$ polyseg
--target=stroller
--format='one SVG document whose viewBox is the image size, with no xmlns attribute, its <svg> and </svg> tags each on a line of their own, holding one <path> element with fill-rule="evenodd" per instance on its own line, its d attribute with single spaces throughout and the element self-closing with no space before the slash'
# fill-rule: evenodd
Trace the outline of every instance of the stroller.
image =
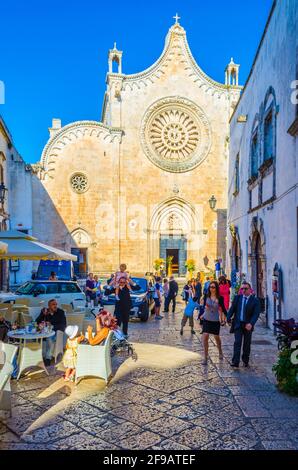
<svg viewBox="0 0 298 470">
<path fill-rule="evenodd" d="M 124 354 L 132 358 L 135 362 L 137 359 L 137 354 L 131 343 L 129 343 L 120 330 L 115 330 L 113 331 L 114 335 L 111 348 L 111 356 L 113 356 L 117 353 Z"/>
<path fill-rule="evenodd" d="M 137 359 L 137 354 L 131 343 L 130 344 L 124 336 L 120 329 L 116 329 L 112 331 L 114 332 L 111 348 L 111 357 L 115 356 L 116 353 L 122 354 L 132 358 L 135 362 Z M 101 305 L 99 308 L 95 309 L 95 308 L 91 309 L 90 313 L 96 318 L 96 314 L 101 312 L 105 309 Z"/>
</svg>

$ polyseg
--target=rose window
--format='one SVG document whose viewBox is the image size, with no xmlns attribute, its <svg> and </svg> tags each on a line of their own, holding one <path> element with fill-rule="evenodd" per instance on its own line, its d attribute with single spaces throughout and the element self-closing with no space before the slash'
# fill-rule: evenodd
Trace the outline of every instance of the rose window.
<svg viewBox="0 0 298 470">
<path fill-rule="evenodd" d="M 177 109 L 170 109 L 158 114 L 151 123 L 150 134 L 151 143 L 157 153 L 169 160 L 174 161 L 179 161 L 187 159 L 197 147 L 199 139 L 199 130 L 197 125 L 193 118 L 184 111 Z"/>
<path fill-rule="evenodd" d="M 147 111 L 143 119 L 141 129 L 141 139 L 144 150 L 148 158 L 157 166 L 167 171 L 174 172 L 181 172 L 188 171 L 194 168 L 206 157 L 209 152 L 211 143 L 211 131 L 209 123 L 203 111 L 196 104 L 185 98 L 175 97 L 169 97 L 154 103 Z"/>
<path fill-rule="evenodd" d="M 84 193 L 88 188 L 88 179 L 86 175 L 82 173 L 75 173 L 71 178 L 71 186 L 74 191 L 78 193 Z"/>
</svg>

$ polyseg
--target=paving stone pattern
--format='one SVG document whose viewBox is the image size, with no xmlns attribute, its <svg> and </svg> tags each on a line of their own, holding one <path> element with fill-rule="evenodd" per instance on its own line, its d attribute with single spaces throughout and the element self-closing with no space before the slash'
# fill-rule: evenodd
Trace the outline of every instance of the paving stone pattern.
<svg viewBox="0 0 298 470">
<path fill-rule="evenodd" d="M 229 450 L 252 449 L 298 449 L 298 399 L 286 396 L 277 390 L 271 368 L 276 358 L 276 342 L 271 332 L 259 325 L 254 334 L 251 365 L 250 369 L 233 370 L 229 364 L 232 352 L 233 338 L 225 327 L 221 330 L 225 360 L 220 362 L 214 340 L 210 344 L 210 360 L 207 366 L 202 365 L 202 346 L 199 323 L 195 327 L 198 335 L 191 335 L 189 328 L 185 328 L 183 337 L 179 335 L 182 307 L 180 303 L 176 314 L 166 314 L 161 322 L 151 318 L 147 323 L 131 322 L 129 326 L 130 340 L 136 344 L 145 342 L 149 351 L 151 345 L 170 346 L 175 365 L 175 351 L 185 350 L 197 353 L 197 359 L 171 368 L 153 368 L 135 364 L 127 374 L 118 378 L 119 368 L 133 359 L 121 355 L 113 358 L 114 378 L 106 388 L 101 381 L 94 379 L 83 381 L 76 387 L 72 384 L 65 384 L 62 379 L 63 368 L 49 367 L 50 377 L 41 372 L 31 374 L 12 384 L 13 417 L 0 414 L 0 449 L 48 450 L 79 449 L 91 450 L 136 449 L 176 450 L 191 449 L 225 449 Z M 94 383 L 100 383 L 99 389 L 94 388 Z"/>
</svg>

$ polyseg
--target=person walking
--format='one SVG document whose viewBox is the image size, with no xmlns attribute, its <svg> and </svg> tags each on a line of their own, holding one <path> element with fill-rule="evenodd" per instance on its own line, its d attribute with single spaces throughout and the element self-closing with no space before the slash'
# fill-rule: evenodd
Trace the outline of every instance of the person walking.
<svg viewBox="0 0 298 470">
<path fill-rule="evenodd" d="M 127 285 L 128 282 L 126 278 L 120 278 L 119 281 L 118 300 L 116 300 L 115 309 L 115 316 L 117 320 L 117 323 L 120 328 L 122 324 L 122 331 L 126 339 L 128 336 L 128 325 L 129 321 L 130 311 L 132 307 L 132 302 L 130 294 L 130 290 Z"/>
<path fill-rule="evenodd" d="M 157 276 L 156 279 L 156 281 L 154 287 L 154 292 L 153 297 L 155 305 L 155 318 L 156 320 L 160 320 L 164 317 L 160 314 L 161 303 L 162 299 L 162 290 L 161 277 Z M 166 303 L 166 298 L 165 301 Z"/>
<path fill-rule="evenodd" d="M 189 300 L 189 299 L 192 295 L 193 290 L 192 289 L 192 283 L 190 279 L 185 286 L 184 286 L 182 294 L 182 297 L 185 303 L 186 306 Z"/>
<path fill-rule="evenodd" d="M 209 338 L 210 334 L 214 335 L 219 354 L 220 361 L 223 359 L 223 355 L 221 341 L 220 336 L 220 327 L 223 322 L 223 315 L 227 315 L 227 311 L 226 311 L 223 298 L 220 296 L 218 283 L 215 281 L 211 281 L 208 290 L 207 294 L 204 300 L 203 328 L 202 331 L 203 337 L 204 355 L 204 359 L 203 364 L 207 365 L 208 360 Z"/>
<path fill-rule="evenodd" d="M 169 285 L 169 292 L 165 302 L 165 305 L 164 312 L 167 313 L 169 312 L 170 303 L 173 302 L 172 309 L 172 313 L 175 313 L 176 303 L 176 299 L 178 291 L 178 285 L 176 281 L 175 282 L 174 277 L 173 274 L 170 278 Z"/>
<path fill-rule="evenodd" d="M 207 295 L 209 286 L 211 281 L 210 282 L 210 277 L 206 277 L 206 282 L 205 280 L 203 291 L 203 295 Z"/>
<path fill-rule="evenodd" d="M 167 278 L 163 279 L 163 295 L 165 300 L 168 295 L 169 291 L 169 283 Z"/>
<path fill-rule="evenodd" d="M 249 362 L 251 347 L 252 332 L 260 314 L 260 303 L 257 297 L 251 294 L 251 286 L 249 282 L 244 282 L 241 287 L 243 294 L 235 296 L 232 305 L 228 312 L 227 319 L 228 323 L 232 326 L 230 332 L 235 334 L 234 351 L 231 366 L 238 368 L 240 361 L 241 349 L 243 344 L 242 360 L 245 367 L 249 367 Z"/>
<path fill-rule="evenodd" d="M 220 296 L 222 296 L 223 297 L 226 310 L 228 310 L 230 306 L 230 286 L 227 281 L 226 277 L 224 275 L 219 277 L 219 290 Z"/>
<path fill-rule="evenodd" d="M 191 333 L 195 335 L 194 325 L 194 321 L 193 317 L 194 313 L 194 310 L 199 308 L 198 298 L 196 297 L 190 297 L 184 311 L 184 314 L 181 321 L 181 326 L 180 335 L 183 335 L 183 329 L 187 322 L 188 319 L 189 323 L 189 324 L 191 328 Z"/>
<path fill-rule="evenodd" d="M 194 296 L 198 298 L 199 299 L 201 299 L 202 295 L 202 285 L 200 281 L 200 278 L 197 278 L 195 282 L 194 289 Z"/>
</svg>

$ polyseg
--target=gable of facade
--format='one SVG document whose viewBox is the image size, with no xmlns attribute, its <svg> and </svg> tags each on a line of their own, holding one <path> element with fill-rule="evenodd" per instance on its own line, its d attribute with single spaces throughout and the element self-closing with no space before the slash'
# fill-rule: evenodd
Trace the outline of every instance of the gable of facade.
<svg viewBox="0 0 298 470">
<path fill-rule="evenodd" d="M 61 230 L 64 249 L 76 248 L 71 234 L 80 228 L 89 234 L 91 243 L 88 249 L 88 263 L 97 271 L 108 271 L 115 268 L 122 259 L 137 273 L 151 270 L 154 259 L 161 255 L 161 236 L 165 247 L 174 245 L 172 239 L 185 239 L 185 249 L 177 248 L 179 270 L 185 271 L 184 263 L 187 256 L 195 258 L 198 267 L 204 268 L 203 259 L 208 255 L 212 264 L 214 258 L 225 255 L 224 241 L 219 244 L 218 224 L 225 224 L 224 219 L 217 220 L 219 215 L 209 209 L 208 200 L 215 193 L 219 208 L 225 210 L 227 206 L 227 192 L 228 120 L 242 90 L 237 81 L 222 84 L 210 79 L 195 62 L 188 45 L 185 30 L 177 23 L 168 32 L 163 53 L 153 66 L 140 73 L 129 75 L 122 74 L 122 52 L 115 47 L 109 51 L 109 70 L 102 114 L 102 123 L 85 121 L 75 123 L 62 127 L 58 120 L 54 120 L 49 141 L 44 149 L 40 164 L 36 167 L 44 189 L 43 193 L 51 202 L 43 205 L 49 220 L 56 218 L 60 223 L 49 232 L 39 224 L 40 217 L 36 209 L 36 230 L 46 242 L 54 241 L 61 246 Z M 118 72 L 113 72 L 112 61 L 117 61 Z M 238 72 L 238 65 L 234 64 L 234 70 Z M 174 223 L 168 224 L 169 216 Z"/>
</svg>

